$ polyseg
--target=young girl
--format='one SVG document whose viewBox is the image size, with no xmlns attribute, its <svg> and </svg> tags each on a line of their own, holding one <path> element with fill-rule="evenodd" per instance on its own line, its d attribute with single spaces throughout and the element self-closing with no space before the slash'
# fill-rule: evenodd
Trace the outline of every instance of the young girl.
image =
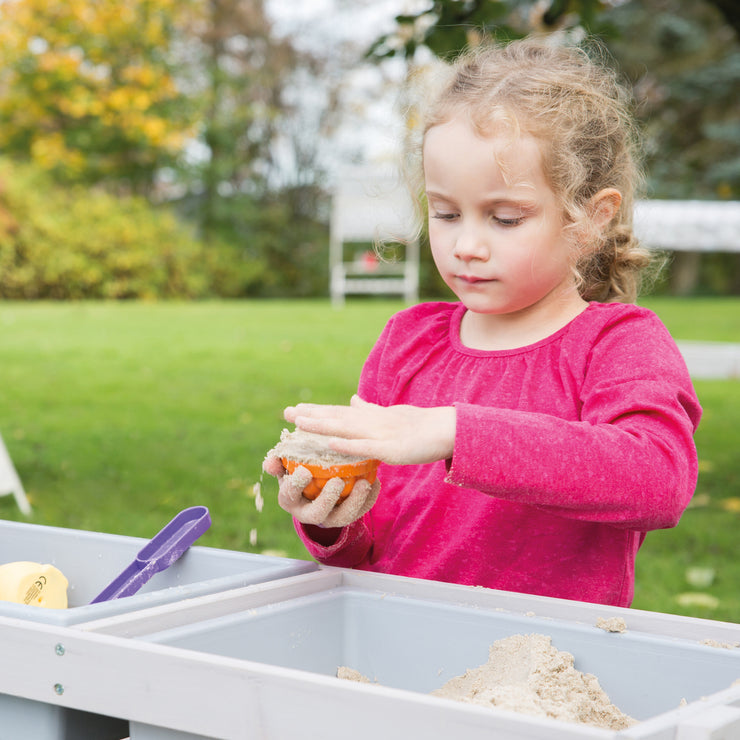
<svg viewBox="0 0 740 740">
<path fill-rule="evenodd" d="M 460 302 L 425 303 L 400 312 L 389 321 L 363 368 L 357 395 L 348 406 L 299 405 L 285 409 L 285 418 L 298 428 L 328 436 L 333 450 L 382 460 L 377 485 L 359 482 L 348 499 L 337 505 L 342 482 L 336 478 L 313 503 L 301 495 L 311 476 L 303 468 L 288 477 L 276 457 L 265 460 L 264 469 L 280 478 L 279 504 L 294 515 L 297 531 L 311 554 L 325 564 L 621 606 L 632 602 L 635 556 L 648 530 L 676 526 L 696 484 L 697 462 L 693 436 L 701 411 L 681 355 L 656 315 L 632 304 L 647 257 L 632 235 L 633 192 L 638 178 L 628 97 L 610 72 L 581 51 L 529 39 L 478 50 L 461 58 L 427 115 L 419 148 L 431 248 L 436 267 Z"/>
</svg>

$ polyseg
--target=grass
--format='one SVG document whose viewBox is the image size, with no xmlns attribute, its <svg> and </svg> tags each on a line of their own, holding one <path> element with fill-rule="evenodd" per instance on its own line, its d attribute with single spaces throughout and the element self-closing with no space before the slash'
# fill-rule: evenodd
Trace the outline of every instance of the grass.
<svg viewBox="0 0 740 740">
<path fill-rule="evenodd" d="M 260 303 L 124 304 L 0 304 L 0 326 L 3 336 L 0 365 L 0 430 L 32 502 L 36 523 L 149 537 L 179 509 L 199 503 L 210 507 L 214 523 L 201 544 L 245 550 L 274 549 L 305 558 L 288 518 L 269 494 L 272 479 L 265 480 L 265 506 L 261 516 L 254 507 L 253 486 L 260 480 L 263 455 L 276 442 L 283 426 L 282 407 L 301 399 L 333 402 L 350 398 L 362 363 L 391 309 L 388 305 L 364 305 L 333 313 L 324 302 Z M 10 497 L 0 498 L 0 517 L 22 519 Z M 258 529 L 258 546 L 249 547 L 249 532 Z"/>
<path fill-rule="evenodd" d="M 388 317 L 402 305 L 394 301 L 351 301 L 339 312 L 319 300 L 192 303 L 0 303 L 0 430 L 32 502 L 34 523 L 149 537 L 182 508 L 200 503 L 210 507 L 213 524 L 199 544 L 255 552 L 277 552 L 292 557 L 307 558 L 287 515 L 277 506 L 275 481 L 268 476 L 261 482 L 265 503 L 261 514 L 255 505 L 254 485 L 261 481 L 261 460 L 283 429 L 282 408 L 296 401 L 345 402 L 354 390 L 362 363 Z M 736 381 L 703 381 L 695 383 L 706 412 L 697 439 L 702 468 L 695 503 L 675 530 L 651 533 L 639 556 L 635 607 L 740 622 L 740 571 L 735 532 L 740 522 L 740 433 L 735 422 L 740 416 L 740 383 Z M 653 299 L 645 303 L 656 310 L 677 338 L 740 342 L 740 301 L 729 299 L 683 300 Z M 11 496 L 0 497 L 0 518 L 24 521 Z M 250 544 L 250 532 L 256 531 L 257 542 Z"/>
</svg>

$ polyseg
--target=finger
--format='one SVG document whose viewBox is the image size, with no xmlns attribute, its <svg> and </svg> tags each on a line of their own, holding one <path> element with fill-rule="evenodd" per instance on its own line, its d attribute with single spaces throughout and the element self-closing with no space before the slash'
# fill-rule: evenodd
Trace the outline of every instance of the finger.
<svg viewBox="0 0 740 740">
<path fill-rule="evenodd" d="M 359 516 L 363 516 L 370 511 L 376 502 L 380 492 L 381 486 L 380 482 L 377 480 L 372 484 L 370 485 L 370 489 L 367 495 L 360 511 Z"/>
<path fill-rule="evenodd" d="M 295 516 L 301 521 L 305 523 L 318 525 L 323 524 L 335 506 L 340 497 L 342 491 L 344 487 L 344 482 L 338 478 L 333 478 L 328 481 L 317 498 L 303 506 Z"/>
<path fill-rule="evenodd" d="M 377 425 L 377 421 L 363 409 L 346 406 L 342 407 L 330 407 L 336 410 L 336 414 L 330 414 L 324 411 L 319 415 L 305 415 L 301 413 L 292 418 L 296 428 L 303 431 L 321 435 L 327 438 L 326 443 L 331 449 L 338 440 L 347 439 L 359 439 L 374 435 L 373 431 Z"/>
<path fill-rule="evenodd" d="M 294 490 L 302 494 L 303 490 L 307 487 L 313 478 L 312 474 L 306 467 L 299 465 L 289 477 L 288 475 L 289 484 Z"/>
<path fill-rule="evenodd" d="M 351 398 L 350 402 L 350 406 L 354 408 L 365 408 L 372 407 L 378 405 L 363 400 L 358 394 L 354 394 Z"/>
<path fill-rule="evenodd" d="M 361 479 L 355 483 L 349 496 L 336 506 L 332 512 L 326 518 L 325 525 L 331 527 L 346 526 L 362 516 L 363 508 L 367 497 L 370 492 L 371 486 L 366 480 Z"/>
<path fill-rule="evenodd" d="M 329 448 L 335 452 L 343 455 L 359 457 L 365 459 L 379 459 L 384 460 L 387 455 L 387 443 L 373 439 L 361 438 L 334 437 L 329 439 L 327 443 Z"/>
<path fill-rule="evenodd" d="M 279 505 L 284 509 L 292 513 L 296 506 L 302 502 L 304 489 L 311 482 L 312 476 L 310 472 L 304 466 L 300 466 L 295 469 L 293 474 L 283 476 L 279 485 L 278 498 Z"/>
<path fill-rule="evenodd" d="M 290 406 L 285 408 L 283 414 L 286 421 L 294 423 L 297 417 L 318 419 L 323 418 L 332 418 L 340 415 L 347 406 L 320 404 L 299 403 L 295 406 Z"/>
<path fill-rule="evenodd" d="M 279 479 L 284 475 L 285 471 L 281 459 L 274 456 L 268 456 L 263 460 L 262 467 L 263 471 Z"/>
</svg>

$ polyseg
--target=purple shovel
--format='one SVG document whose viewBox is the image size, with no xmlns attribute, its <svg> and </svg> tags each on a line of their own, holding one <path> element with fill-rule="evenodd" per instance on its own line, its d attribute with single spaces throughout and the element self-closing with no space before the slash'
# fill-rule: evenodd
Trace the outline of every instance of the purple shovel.
<svg viewBox="0 0 740 740">
<path fill-rule="evenodd" d="M 133 595 L 157 573 L 164 570 L 181 557 L 190 546 L 194 542 L 210 527 L 211 521 L 207 507 L 203 506 L 194 506 L 180 512 L 138 552 L 134 561 L 128 566 L 89 603 L 93 604 Z"/>
</svg>

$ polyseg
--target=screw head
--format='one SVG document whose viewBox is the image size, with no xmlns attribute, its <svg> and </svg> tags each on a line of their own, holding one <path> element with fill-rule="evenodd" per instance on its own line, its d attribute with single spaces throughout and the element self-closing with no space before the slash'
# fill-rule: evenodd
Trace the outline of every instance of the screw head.
<svg viewBox="0 0 740 740">
<path fill-rule="evenodd" d="M 60 696 L 64 693 L 64 687 L 61 683 L 56 683 L 53 688 L 55 693 Z"/>
<path fill-rule="evenodd" d="M 65 650 L 64 646 L 60 643 L 58 643 L 55 647 L 55 651 L 56 655 L 61 656 L 65 655 Z"/>
</svg>

